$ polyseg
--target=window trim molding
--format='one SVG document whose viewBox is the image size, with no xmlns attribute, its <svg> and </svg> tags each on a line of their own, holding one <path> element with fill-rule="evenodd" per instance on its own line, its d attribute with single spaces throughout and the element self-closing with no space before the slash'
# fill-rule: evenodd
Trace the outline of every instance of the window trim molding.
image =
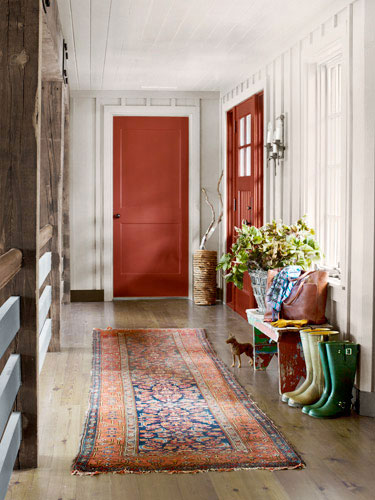
<svg viewBox="0 0 375 500">
<path fill-rule="evenodd" d="M 318 67 L 325 65 L 340 56 L 342 60 L 342 128 L 341 132 L 342 142 L 343 185 L 344 189 L 341 202 L 342 218 L 341 224 L 340 279 L 334 278 L 333 286 L 339 285 L 341 290 L 348 292 L 348 286 L 350 278 L 349 268 L 350 262 L 350 239 L 351 235 L 350 220 L 351 199 L 350 186 L 350 176 L 352 165 L 349 147 L 351 147 L 351 131 L 350 127 L 351 111 L 350 103 L 351 95 L 350 64 L 351 64 L 350 41 L 346 25 L 342 26 L 340 30 L 335 32 L 333 36 L 322 40 L 320 44 L 306 50 L 301 62 L 303 66 L 302 77 L 302 101 L 304 105 L 302 112 L 302 145 L 303 155 L 302 170 L 303 180 L 306 180 L 308 165 L 306 159 L 306 148 L 309 138 L 307 132 L 308 121 L 307 110 L 307 103 L 309 98 L 308 89 L 308 74 L 312 67 L 318 76 Z M 303 209 L 306 213 L 307 206 L 306 182 L 301 194 Z M 314 139 L 315 154 L 317 151 L 317 135 Z M 317 98 L 317 91 L 315 97 Z"/>
<path fill-rule="evenodd" d="M 192 257 L 193 251 L 199 247 L 200 223 L 200 106 L 158 106 L 104 105 L 104 157 L 103 170 L 104 198 L 103 217 L 104 221 L 103 242 L 103 274 L 104 301 L 113 301 L 113 117 L 118 116 L 164 116 L 189 117 L 189 300 L 193 295 L 193 278 Z"/>
<path fill-rule="evenodd" d="M 341 149 L 340 153 L 341 159 L 341 166 L 342 170 L 340 191 L 346 193 L 347 189 L 347 160 L 345 147 L 346 143 L 347 113 L 345 98 L 346 92 L 346 83 L 344 67 L 344 57 L 342 43 L 337 43 L 332 45 L 320 54 L 320 58 L 317 62 L 317 76 L 320 78 L 323 67 L 325 72 L 325 78 L 328 79 L 328 73 L 330 68 L 336 63 L 341 63 L 342 68 L 341 83 L 341 145 Z M 331 267 L 325 263 L 325 267 L 332 272 L 339 268 L 340 276 L 340 280 L 344 279 L 345 273 L 346 252 L 347 252 L 345 237 L 346 219 L 346 195 L 342 197 L 340 210 L 341 214 L 340 227 L 340 268 Z M 326 139 L 328 143 L 328 127 L 326 130 Z M 321 124 L 321 116 L 319 115 L 319 121 Z M 326 97 L 328 104 L 328 91 Z"/>
</svg>

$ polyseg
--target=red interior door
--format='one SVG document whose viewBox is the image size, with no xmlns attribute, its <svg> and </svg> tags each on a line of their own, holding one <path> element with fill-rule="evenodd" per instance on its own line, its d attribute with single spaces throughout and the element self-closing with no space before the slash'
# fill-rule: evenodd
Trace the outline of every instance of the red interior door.
<svg viewBox="0 0 375 500">
<path fill-rule="evenodd" d="M 114 117 L 113 207 L 114 211 L 113 230 L 114 297 L 188 296 L 188 117 Z"/>
<path fill-rule="evenodd" d="M 228 216 L 227 239 L 228 251 L 236 236 L 234 227 L 241 227 L 242 222 L 259 227 L 263 224 L 263 93 L 253 96 L 227 113 L 227 129 L 228 133 L 227 142 L 228 186 Z M 242 316 L 246 318 L 246 309 L 256 307 L 256 303 L 252 293 L 250 278 L 246 272 L 243 290 L 239 290 L 230 283 L 227 288 L 227 304 Z"/>
</svg>

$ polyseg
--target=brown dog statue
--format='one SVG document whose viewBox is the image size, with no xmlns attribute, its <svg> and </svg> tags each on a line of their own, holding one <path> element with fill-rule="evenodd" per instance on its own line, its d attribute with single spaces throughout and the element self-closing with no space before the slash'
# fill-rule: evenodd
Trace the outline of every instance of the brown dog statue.
<svg viewBox="0 0 375 500">
<path fill-rule="evenodd" d="M 239 343 L 234 336 L 230 336 L 226 341 L 227 344 L 231 344 L 231 348 L 233 359 L 233 364 L 230 366 L 234 367 L 235 365 L 236 355 L 238 358 L 238 368 L 241 368 L 241 354 L 244 353 L 249 357 L 249 364 L 253 366 L 253 346 L 249 343 Z"/>
</svg>

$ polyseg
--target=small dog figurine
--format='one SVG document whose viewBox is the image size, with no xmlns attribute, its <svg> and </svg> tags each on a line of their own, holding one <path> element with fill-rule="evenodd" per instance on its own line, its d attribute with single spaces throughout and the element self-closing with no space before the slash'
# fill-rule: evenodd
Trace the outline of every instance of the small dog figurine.
<svg viewBox="0 0 375 500">
<path fill-rule="evenodd" d="M 234 336 L 230 336 L 226 341 L 227 344 L 231 344 L 231 349 L 233 357 L 233 364 L 230 366 L 234 367 L 235 365 L 236 355 L 238 358 L 238 368 L 241 368 L 241 354 L 244 353 L 249 357 L 249 363 L 252 367 L 253 363 L 253 346 L 249 343 L 239 343 Z"/>
</svg>

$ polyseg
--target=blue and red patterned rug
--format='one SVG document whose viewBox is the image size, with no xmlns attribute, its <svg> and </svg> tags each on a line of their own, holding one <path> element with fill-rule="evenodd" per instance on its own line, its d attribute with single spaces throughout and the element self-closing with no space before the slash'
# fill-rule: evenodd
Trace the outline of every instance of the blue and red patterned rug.
<svg viewBox="0 0 375 500">
<path fill-rule="evenodd" d="M 77 474 L 168 472 L 226 471 L 240 469 L 291 469 L 303 467 L 303 462 L 270 421 L 249 398 L 214 352 L 207 339 L 204 330 L 194 329 L 160 329 L 122 330 L 94 330 L 93 349 L 94 353 L 90 401 L 79 452 L 73 464 L 72 473 Z"/>
</svg>

